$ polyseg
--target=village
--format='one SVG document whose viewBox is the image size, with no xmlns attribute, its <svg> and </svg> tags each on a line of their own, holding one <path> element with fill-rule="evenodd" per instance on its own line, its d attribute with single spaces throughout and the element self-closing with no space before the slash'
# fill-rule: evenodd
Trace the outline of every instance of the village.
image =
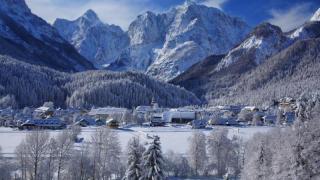
<svg viewBox="0 0 320 180">
<path fill-rule="evenodd" d="M 76 108 L 60 109 L 62 108 L 55 108 L 53 102 L 46 102 L 43 106 L 36 108 L 26 107 L 20 110 L 15 110 L 11 108 L 0 109 L 0 126 L 7 127 L 16 128 L 20 130 L 46 129 L 53 130 L 58 130 L 67 128 L 71 126 L 89 127 L 94 126 L 104 126 L 116 129 L 134 125 L 138 126 L 151 127 L 165 126 L 174 124 L 183 125 L 195 129 L 200 129 L 209 128 L 213 126 L 284 126 L 292 124 L 295 118 L 295 114 L 296 104 L 294 99 L 287 97 L 274 102 L 270 107 L 242 106 L 235 105 L 223 106 L 214 106 L 198 107 L 194 106 L 175 108 L 167 108 L 159 107 L 158 103 L 154 100 L 148 105 L 138 106 L 133 109 L 114 107 L 104 107 L 88 109 Z"/>
<path fill-rule="evenodd" d="M 20 150 L 25 151 L 25 147 L 34 145 L 31 143 L 24 143 L 31 138 L 36 137 L 42 139 L 51 147 L 49 142 L 67 142 L 66 139 L 71 138 L 68 147 L 68 157 L 78 159 L 77 153 L 84 152 L 90 163 L 95 162 L 92 158 L 97 147 L 112 152 L 117 148 L 118 165 L 125 164 L 130 149 L 129 145 L 133 139 L 139 140 L 141 147 L 153 147 L 152 143 L 156 140 L 161 140 L 161 150 L 167 163 L 173 163 L 175 167 L 180 168 L 180 164 L 175 164 L 175 157 L 182 157 L 188 165 L 193 162 L 193 158 L 207 157 L 202 161 L 215 157 L 208 154 L 214 137 L 219 137 L 218 141 L 222 144 L 219 148 L 229 152 L 223 159 L 237 158 L 236 168 L 245 166 L 243 159 L 247 157 L 246 151 L 247 143 L 256 138 L 262 138 L 262 134 L 272 133 L 292 125 L 296 118 L 299 103 L 291 98 L 284 98 L 265 107 L 233 105 L 223 106 L 191 106 L 176 108 L 168 108 L 160 107 L 154 99 L 149 105 L 138 106 L 132 109 L 113 107 L 94 107 L 90 109 L 74 108 L 63 109 L 55 107 L 52 102 L 45 102 L 42 107 L 33 108 L 27 107 L 19 110 L 10 108 L 0 110 L 0 135 L 1 157 L 12 165 L 19 164 Z M 189 168 L 184 176 L 190 176 L 195 179 L 202 178 L 221 180 L 212 175 L 201 176 L 190 174 Z M 235 177 L 236 170 L 231 168 L 222 177 Z M 24 175 L 22 171 L 17 170 L 17 166 L 11 166 L 16 177 Z M 166 176 L 171 177 L 178 176 L 171 170 L 167 170 Z M 117 176 L 122 177 L 124 172 L 113 171 Z M 69 168 L 69 163 L 62 168 Z M 200 147 L 202 153 L 197 153 Z M 88 165 L 89 172 L 92 166 Z M 68 174 L 68 170 L 62 173 Z"/>
</svg>

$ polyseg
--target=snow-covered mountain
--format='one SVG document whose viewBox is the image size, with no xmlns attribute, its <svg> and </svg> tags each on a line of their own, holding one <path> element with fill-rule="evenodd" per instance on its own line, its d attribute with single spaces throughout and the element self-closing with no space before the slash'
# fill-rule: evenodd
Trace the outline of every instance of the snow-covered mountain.
<svg viewBox="0 0 320 180">
<path fill-rule="evenodd" d="M 242 21 L 236 18 L 230 17 L 219 10 L 215 8 L 210 8 L 205 6 L 192 3 L 187 3 L 174 9 L 168 13 L 173 15 L 173 18 L 168 27 L 164 45 L 161 50 L 158 51 L 156 58 L 153 64 L 148 68 L 147 73 L 160 79 L 169 80 L 177 76 L 202 59 L 212 54 L 220 54 L 225 53 L 242 40 L 249 30 L 248 26 Z"/>
<path fill-rule="evenodd" d="M 287 33 L 283 33 L 281 29 L 278 27 L 268 23 L 263 23 L 257 26 L 247 37 L 242 43 L 233 49 L 229 51 L 226 55 L 216 67 L 215 71 L 220 71 L 220 70 L 245 59 L 249 60 L 255 64 L 253 65 L 258 65 L 262 64 L 265 60 L 286 48 L 295 42 L 299 40 L 303 40 L 311 38 L 315 38 L 320 37 L 320 21 L 311 21 L 307 22 L 300 27 L 292 31 Z M 315 15 L 318 13 L 316 11 Z"/>
<path fill-rule="evenodd" d="M 156 14 L 149 11 L 138 16 L 130 25 L 127 32 L 123 32 L 119 27 L 102 23 L 94 12 L 90 10 L 74 21 L 70 21 L 61 19 L 57 19 L 54 25 L 65 39 L 75 46 L 79 53 L 83 55 L 99 68 L 105 67 L 110 70 L 120 71 L 133 70 L 144 72 L 159 79 L 165 80 L 169 80 L 177 76 L 202 59 L 212 54 L 220 54 L 225 53 L 241 41 L 246 35 L 250 29 L 248 25 L 240 19 L 228 16 L 218 9 L 197 4 L 193 2 L 187 1 L 187 2 L 164 13 Z"/>
<path fill-rule="evenodd" d="M 82 55 L 92 62 L 96 68 L 101 68 L 106 66 L 116 60 L 119 56 L 121 51 L 126 48 L 129 44 L 129 39 L 125 32 L 118 26 L 106 24 L 102 23 L 94 11 L 88 10 L 84 15 L 73 21 L 69 21 L 64 19 L 58 19 L 54 22 L 54 26 L 64 38 L 72 44 L 78 51 Z"/>
<path fill-rule="evenodd" d="M 255 65 L 263 64 L 264 60 L 280 51 L 286 47 L 291 43 L 291 40 L 285 36 L 279 27 L 272 25 L 268 23 L 263 23 L 255 28 L 245 40 L 238 46 L 227 53 L 227 54 L 217 66 L 216 71 L 220 71 L 223 68 L 225 68 L 231 65 L 244 58 L 251 59 Z"/>
<path fill-rule="evenodd" d="M 159 14 L 155 14 L 151 12 L 147 12 L 139 16 L 130 26 L 128 32 L 130 39 L 130 46 L 121 54 L 119 59 L 108 68 L 115 70 L 135 70 L 146 71 L 146 73 L 160 79 L 169 80 L 175 77 L 193 65 L 209 55 L 225 53 L 242 40 L 249 30 L 248 25 L 239 19 L 228 16 L 216 8 L 207 7 L 203 5 L 188 2 L 165 13 Z"/>
<path fill-rule="evenodd" d="M 76 51 L 68 42 L 64 40 L 54 28 L 42 19 L 32 13 L 30 9 L 27 6 L 24 0 L 0 0 L 0 54 L 4 54 L 13 56 L 20 60 L 35 64 L 48 66 L 54 68 L 65 71 L 79 71 L 93 68 L 92 64 L 79 54 Z"/>
<path fill-rule="evenodd" d="M 231 50 L 226 55 L 218 56 L 210 56 L 196 64 L 170 82 L 177 85 L 184 87 L 188 90 L 193 92 L 203 100 L 205 100 L 220 104 L 227 103 L 235 104 L 239 103 L 257 103 L 265 102 L 285 96 L 297 97 L 303 92 L 307 90 L 312 91 L 319 89 L 319 57 L 320 49 L 319 45 L 320 31 L 320 21 L 308 21 L 300 27 L 289 32 L 282 32 L 280 28 L 268 23 L 264 23 L 258 26 L 237 46 Z"/>
<path fill-rule="evenodd" d="M 309 22 L 307 22 L 300 27 L 288 33 L 288 37 L 289 37 L 295 41 L 298 40 L 302 40 L 310 38 L 315 38 L 320 36 L 320 7 L 314 14 L 311 18 Z"/>
<path fill-rule="evenodd" d="M 114 70 L 136 70 L 140 71 L 145 72 L 149 66 L 153 63 L 156 57 L 156 53 L 157 49 L 161 49 L 163 45 L 165 40 L 166 30 L 168 25 L 170 21 L 166 14 L 156 14 L 150 11 L 138 16 L 130 25 L 127 33 L 130 39 L 130 46 L 122 52 L 121 56 L 117 60 L 116 62 L 111 65 L 109 69 Z"/>
</svg>

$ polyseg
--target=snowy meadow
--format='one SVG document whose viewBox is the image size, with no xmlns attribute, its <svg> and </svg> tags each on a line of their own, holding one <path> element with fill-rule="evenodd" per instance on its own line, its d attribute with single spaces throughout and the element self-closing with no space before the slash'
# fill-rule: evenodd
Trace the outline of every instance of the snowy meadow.
<svg viewBox="0 0 320 180">
<path fill-rule="evenodd" d="M 191 128 L 187 126 L 153 127 L 141 127 L 137 126 L 124 129 L 112 130 L 118 134 L 122 150 L 126 150 L 129 139 L 133 137 L 138 137 L 144 142 L 149 142 L 148 136 L 156 135 L 160 137 L 163 152 L 173 151 L 177 153 L 187 154 L 188 150 L 188 143 L 191 136 L 193 132 L 197 131 L 201 131 L 208 135 L 212 131 L 213 131 L 217 128 L 215 127 L 208 129 L 202 129 L 196 130 Z M 2 127 L 0 130 L 0 145 L 2 148 L 2 154 L 6 157 L 11 157 L 15 156 L 15 149 L 21 142 L 25 138 L 27 134 L 32 133 L 32 131 L 20 131 L 16 129 Z M 232 138 L 234 136 L 238 136 L 243 139 L 247 140 L 253 136 L 254 134 L 259 132 L 262 133 L 270 131 L 273 127 L 228 127 L 227 126 L 223 127 L 229 130 L 228 138 Z M 81 134 L 78 136 L 84 138 L 84 142 L 90 141 L 94 133 L 97 129 L 97 127 L 86 127 L 81 129 Z M 50 131 L 49 129 L 50 136 L 54 137 L 58 135 L 63 130 Z"/>
</svg>

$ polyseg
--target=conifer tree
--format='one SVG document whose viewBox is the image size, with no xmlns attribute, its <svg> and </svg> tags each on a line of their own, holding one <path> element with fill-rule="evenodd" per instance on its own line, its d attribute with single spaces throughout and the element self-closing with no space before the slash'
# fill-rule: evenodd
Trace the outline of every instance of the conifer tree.
<svg viewBox="0 0 320 180">
<path fill-rule="evenodd" d="M 129 141 L 128 146 L 128 155 L 127 168 L 125 176 L 123 179 L 124 180 L 139 180 L 139 179 L 142 175 L 141 161 L 143 152 L 146 149 L 141 144 L 139 138 L 135 137 L 134 137 Z"/>
<path fill-rule="evenodd" d="M 153 140 L 148 148 L 143 155 L 144 163 L 144 175 L 139 179 L 142 180 L 161 180 L 165 179 L 164 170 L 164 164 L 163 159 L 160 142 L 160 138 L 158 136 L 154 136 L 153 139 Z"/>
</svg>

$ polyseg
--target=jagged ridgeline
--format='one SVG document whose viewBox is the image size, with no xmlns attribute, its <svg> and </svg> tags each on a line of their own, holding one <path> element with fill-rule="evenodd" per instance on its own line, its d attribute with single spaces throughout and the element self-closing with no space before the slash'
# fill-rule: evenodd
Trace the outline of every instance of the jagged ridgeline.
<svg viewBox="0 0 320 180">
<path fill-rule="evenodd" d="M 47 101 L 53 101 L 57 106 L 84 107 L 89 108 L 92 106 L 115 106 L 131 108 L 138 105 L 149 104 L 153 97 L 157 100 L 160 105 L 173 107 L 199 103 L 197 97 L 193 94 L 181 88 L 162 82 L 157 81 L 141 73 L 127 72 L 120 73 L 116 72 L 100 71 L 88 71 L 74 74 L 64 73 L 44 67 L 37 66 L 22 62 L 6 56 L 0 56 L 0 97 L 11 95 L 10 97 L 14 97 L 16 102 L 19 107 L 32 106 L 38 106 Z"/>
</svg>

